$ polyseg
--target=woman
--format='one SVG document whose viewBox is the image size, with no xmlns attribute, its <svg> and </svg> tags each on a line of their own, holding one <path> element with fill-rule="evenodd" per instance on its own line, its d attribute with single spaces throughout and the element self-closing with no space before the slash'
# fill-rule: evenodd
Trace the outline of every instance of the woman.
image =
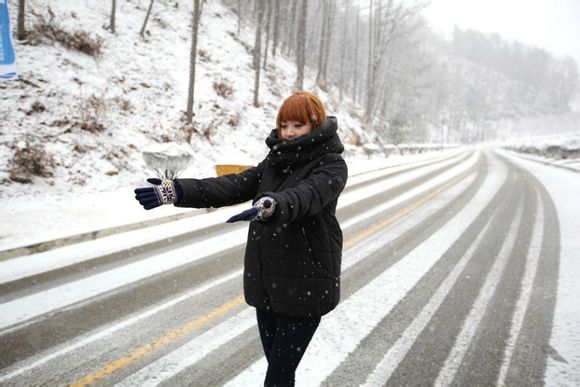
<svg viewBox="0 0 580 387">
<path fill-rule="evenodd" d="M 256 307 L 259 332 L 268 365 L 265 386 L 294 386 L 295 371 L 323 316 L 335 308 L 339 301 L 342 245 L 342 232 L 335 215 L 337 200 L 347 181 L 347 166 L 341 155 L 344 149 L 337 133 L 337 121 L 335 117 L 327 117 L 322 103 L 313 93 L 297 91 L 285 100 L 278 112 L 276 126 L 266 141 L 270 151 L 267 157 L 255 167 L 238 174 L 203 179 L 147 180 L 155 186 L 135 189 L 136 198 L 147 210 L 163 204 L 198 208 L 227 206 L 253 200 L 253 207 L 233 217 L 228 222 L 243 220 L 250 221 L 244 267 L 244 293 L 247 304 Z"/>
</svg>

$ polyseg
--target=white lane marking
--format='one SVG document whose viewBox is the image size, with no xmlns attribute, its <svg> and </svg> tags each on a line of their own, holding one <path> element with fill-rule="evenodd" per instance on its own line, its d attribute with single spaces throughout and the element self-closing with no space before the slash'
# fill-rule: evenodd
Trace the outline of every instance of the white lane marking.
<svg viewBox="0 0 580 387">
<path fill-rule="evenodd" d="M 202 358 L 197 352 L 202 350 L 203 341 L 200 341 L 196 338 L 191 342 L 175 350 L 124 380 L 120 385 L 147 385 L 151 383 L 157 384 L 169 379 L 187 368 L 192 366 Z M 446 192 L 447 199 L 447 201 L 451 201 L 468 187 L 475 178 L 475 173 Z M 348 253 L 351 253 L 343 266 L 344 271 L 369 255 L 367 249 L 353 249 Z M 263 378 L 263 370 L 267 365 L 264 358 L 258 362 L 254 378 Z M 214 348 L 224 344 L 236 336 L 229 335 L 221 340 L 218 345 L 214 341 Z M 434 201 L 428 211 L 433 212 L 441 208 L 441 203 Z M 425 216 L 409 219 L 418 224 Z M 389 233 L 388 237 L 391 241 L 394 237 Z M 398 228 L 397 232 L 401 234 L 402 230 Z M 369 242 L 368 244 L 372 245 L 376 242 Z M 452 196 L 452 200 L 447 198 Z M 385 243 L 380 244 L 382 247 Z M 204 352 L 204 356 L 208 353 Z"/>
<path fill-rule="evenodd" d="M 446 204 L 452 202 L 475 180 L 476 176 L 474 173 L 453 187 L 437 196 L 433 201 L 428 202 L 425 206 L 421 208 L 421 212 L 404 218 L 396 227 L 386 229 L 376 234 L 353 246 L 344 253 L 342 268 L 343 273 L 351 267 L 355 265 L 400 236 L 407 230 L 412 228 L 431 216 Z M 245 386 L 251 387 L 260 384 L 264 378 L 265 371 L 267 368 L 267 363 L 264 356 L 243 371 L 243 372 L 225 385 L 232 387 Z M 303 360 L 300 367 L 305 367 Z M 306 383 L 301 379 L 301 384 Z"/>
<path fill-rule="evenodd" d="M 157 308 L 143 314 L 117 324 L 105 331 L 99 332 L 85 336 L 86 338 L 79 341 L 75 339 L 72 344 L 69 342 L 62 345 L 60 350 L 56 350 L 52 349 L 50 353 L 39 359 L 35 355 L 36 360 L 26 365 L 22 364 L 31 360 L 29 358 L 16 366 L 16 371 L 0 376 L 0 381 L 9 379 L 49 362 L 49 361 L 102 338 L 112 334 L 117 331 L 125 327 L 151 315 L 158 312 Z M 464 179 L 461 184 L 449 191 L 449 193 L 457 189 L 457 194 L 470 184 L 475 177 L 473 174 L 472 177 Z M 345 270 L 359 261 L 364 258 L 364 254 L 356 254 L 360 259 L 349 259 L 343 267 Z M 164 309 L 186 298 L 180 298 L 170 302 L 159 308 Z M 412 219 L 416 223 L 420 222 L 419 216 Z M 433 204 L 433 211 L 440 205 Z M 188 294 L 183 297 L 191 297 L 194 293 Z M 235 275 L 240 275 L 242 271 L 232 274 Z M 445 175 L 452 176 L 448 171 Z M 194 291 L 195 294 L 200 294 L 202 290 L 200 292 Z M 214 287 L 213 283 L 208 285 Z M 21 328 L 24 325 L 21 325 L 17 328 Z M 374 214 L 368 214 L 369 217 Z M 229 276 L 225 281 L 231 278 Z M 456 166 L 454 169 L 460 168 Z M 361 252 L 360 248 L 357 252 Z M 461 168 L 462 170 L 468 168 Z"/>
<path fill-rule="evenodd" d="M 445 363 L 440 371 L 437 379 L 434 385 L 441 386 L 446 386 L 452 383 L 485 313 L 488 305 L 500 281 L 503 272 L 509 260 L 510 255 L 514 249 L 518 231 L 521 226 L 521 219 L 524 205 L 520 203 L 516 214 L 515 223 L 511 226 L 499 252 L 474 303 L 471 308 L 469 313 L 464 322 L 461 330 L 456 339 L 455 344 L 447 358 Z"/>
<path fill-rule="evenodd" d="M 75 304 L 142 279 L 147 278 L 171 269 L 200 259 L 226 249 L 243 245 L 247 234 L 246 227 L 227 233 L 142 260 L 88 277 L 27 296 L 0 304 L 0 330 L 7 328 L 50 312 L 59 309 Z M 371 217 L 374 213 L 367 212 L 358 217 L 358 222 L 364 217 Z M 367 187 L 354 192 L 367 192 Z M 346 224 L 342 227 L 347 228 L 351 224 Z M 391 186 L 380 183 L 386 188 Z M 477 156 L 473 155 L 472 160 Z M 31 308 L 32 303 L 35 307 Z"/>
<path fill-rule="evenodd" d="M 421 184 L 365 212 L 359 214 L 341 223 L 342 228 L 347 228 L 381 212 L 394 207 L 411 199 L 420 195 L 438 185 L 458 175 L 472 167 L 476 164 L 479 158 L 479 154 L 474 154 L 467 160 L 461 164 L 452 168 L 449 170 L 428 180 Z M 378 192 L 371 187 L 369 190 L 373 195 Z M 392 186 L 388 184 L 387 188 L 392 188 Z"/>
<path fill-rule="evenodd" d="M 204 333 L 194 338 L 180 347 L 131 375 L 117 384 L 119 386 L 155 386 L 170 378 L 194 364 L 221 346 L 239 336 L 255 325 L 255 308 L 246 307 L 245 309 Z"/>
<path fill-rule="evenodd" d="M 144 241 L 153 242 L 178 236 L 182 234 L 184 230 L 192 231 L 199 230 L 224 223 L 225 219 L 239 212 L 241 207 L 249 205 L 245 204 L 223 208 L 213 212 L 189 218 L 97 239 L 34 254 L 18 257 L 0 262 L 0 284 L 23 279 L 28 277 L 74 265 L 127 249 L 141 246 Z M 414 167 L 415 163 L 408 166 L 388 170 L 363 176 L 356 181 L 366 181 L 393 173 L 398 169 L 406 169 Z M 439 166 L 432 161 L 426 167 L 422 165 L 418 171 L 425 173 Z M 387 184 L 383 181 L 381 185 L 383 190 L 391 188 L 396 184 L 401 183 L 393 182 Z M 459 154 L 449 160 L 453 161 L 463 155 Z M 362 191 L 356 190 L 343 195 L 351 194 Z M 339 202 L 339 209 L 346 204 Z M 445 159 L 446 164 L 451 162 Z M 356 199 L 356 195 L 351 196 Z M 349 185 L 353 184 L 349 181 Z"/>
<path fill-rule="evenodd" d="M 32 370 L 43 365 L 52 360 L 97 341 L 102 340 L 127 327 L 138 322 L 161 312 L 171 307 L 216 287 L 242 275 L 242 270 L 238 270 L 216 280 L 206 283 L 171 300 L 113 325 L 111 327 L 91 332 L 78 339 L 67 342 L 55 348 L 51 348 L 46 351 L 44 355 L 36 355 L 30 363 L 30 358 L 10 367 L 13 371 L 0 376 L 0 383 Z M 3 372 L 7 372 L 6 368 Z"/>
<path fill-rule="evenodd" d="M 498 191 L 506 176 L 506 167 L 501 163 L 493 173 L 489 173 L 482 187 L 465 207 L 441 228 L 394 265 L 374 279 L 367 285 L 337 306 L 335 311 L 325 316 L 306 353 L 297 372 L 297 380 L 308 385 L 320 385 L 360 343 L 368 334 L 416 284 L 455 241 L 452 236 L 459 236 L 466 226 L 473 222 Z M 235 386 L 255 385 L 262 380 L 256 379 L 256 370 L 260 362 L 259 360 L 226 385 Z"/>
<path fill-rule="evenodd" d="M 401 223 L 398 223 L 396 227 L 389 227 L 352 246 L 347 251 L 343 258 L 342 267 L 343 272 L 369 256 L 382 247 L 393 241 L 407 230 L 412 228 L 431 216 L 445 205 L 454 201 L 477 177 L 473 174 L 448 190 L 440 194 L 433 200 L 421 207 L 420 212 L 404 218 Z"/>
<path fill-rule="evenodd" d="M 580 181 L 578 173 L 530 161 L 516 157 L 504 151 L 497 150 L 516 164 L 529 172 L 539 180 L 549 195 L 549 200 L 554 207 L 555 220 L 559 226 L 559 257 L 549 257 L 558 261 L 553 263 L 558 268 L 555 307 L 553 315 L 549 344 L 554 351 L 547 358 L 546 369 L 544 373 L 544 382 L 550 386 L 580 386 L 580 315 L 578 305 L 578 296 L 580 292 L 580 283 L 578 279 L 580 271 L 580 199 Z M 543 205 L 547 206 L 549 202 L 545 201 Z"/>
<path fill-rule="evenodd" d="M 352 191 L 346 192 L 339 197 L 339 207 L 344 207 L 393 188 L 424 176 L 436 170 L 456 163 L 463 155 L 461 154 L 451 159 L 445 160 L 436 164 L 430 164 L 397 176 L 390 177 L 386 179 Z M 470 160 L 479 156 L 479 153 L 473 153 L 469 158 Z M 467 161 L 464 161 L 460 164 L 463 164 Z"/>
<path fill-rule="evenodd" d="M 524 274 L 520 289 L 520 295 L 517 302 L 511 327 L 508 341 L 506 346 L 497 385 L 505 385 L 505 379 L 513 356 L 513 352 L 523 325 L 525 314 L 528 308 L 540 257 L 541 250 L 544 232 L 544 208 L 541 195 L 536 193 L 538 204 L 532 237 L 528 252 Z"/>
<path fill-rule="evenodd" d="M 244 244 L 248 231 L 244 228 L 210 238 L 203 241 L 176 249 L 136 262 L 46 290 L 4 303 L 0 305 L 0 330 L 34 318 L 58 309 L 61 309 L 118 288 L 172 269 L 201 259 L 229 248 L 233 248 Z"/>
<path fill-rule="evenodd" d="M 417 160 L 413 162 L 401 164 L 378 166 L 379 170 L 373 170 L 355 173 L 353 174 L 349 173 L 349 179 L 348 177 L 347 187 L 351 185 L 387 176 L 394 173 L 407 171 L 407 170 L 419 167 L 430 165 L 450 159 L 455 159 L 457 156 L 466 154 L 465 150 L 460 150 L 462 151 L 450 153 L 427 159 Z M 349 165 L 349 172 L 351 168 Z"/>
<path fill-rule="evenodd" d="M 53 270 L 59 269 L 77 264 L 109 254 L 115 253 L 126 249 L 141 246 L 144 240 L 151 242 L 163 240 L 181 235 L 183 230 L 194 231 L 225 223 L 223 222 L 249 204 L 245 203 L 239 205 L 221 208 L 211 212 L 193 217 L 104 237 L 96 240 L 91 240 L 38 253 L 13 258 L 8 260 L 0 261 L 0 284 L 18 280 Z M 449 153 L 441 156 L 395 166 L 382 170 L 356 174 L 348 180 L 347 187 L 357 182 L 363 182 L 408 169 L 435 163 L 450 157 Z M 453 159 L 458 157 L 452 154 Z"/>
<path fill-rule="evenodd" d="M 70 266 L 127 249 L 142 246 L 144 242 L 153 242 L 172 238 L 184 233 L 199 230 L 223 223 L 226 218 L 241 210 L 239 205 L 234 210 L 218 213 L 214 212 L 194 217 L 123 233 L 62 247 L 44 252 L 23 256 L 3 261 L 0 261 L 0 284 L 21 279 L 42 273 Z"/>
<path fill-rule="evenodd" d="M 405 330 L 402 335 L 397 341 L 389 350 L 368 377 L 364 385 L 368 386 L 383 385 L 388 381 L 394 371 L 408 353 L 417 338 L 425 328 L 448 294 L 471 259 L 475 251 L 480 244 L 490 226 L 493 217 L 491 217 L 480 233 L 444 280 L 425 306 L 412 322 Z"/>
</svg>

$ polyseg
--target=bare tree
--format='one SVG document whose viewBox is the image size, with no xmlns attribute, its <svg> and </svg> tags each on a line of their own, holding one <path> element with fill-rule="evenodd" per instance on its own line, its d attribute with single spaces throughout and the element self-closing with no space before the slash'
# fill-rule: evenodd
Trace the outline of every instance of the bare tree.
<svg viewBox="0 0 580 387">
<path fill-rule="evenodd" d="M 200 0 L 194 0 L 193 21 L 192 30 L 192 34 L 190 58 L 190 70 L 189 87 L 187 107 L 186 113 L 187 115 L 186 119 L 188 124 L 192 124 L 194 98 L 195 75 L 197 52 L 197 41 L 200 17 L 201 15 L 201 11 Z M 188 143 L 191 138 L 191 130 L 188 136 Z"/>
<path fill-rule="evenodd" d="M 140 34 L 141 38 L 144 38 L 144 36 L 146 28 L 152 9 L 154 1 L 155 0 L 151 0 L 149 5 L 147 13 L 142 27 L 140 31 Z"/>
<path fill-rule="evenodd" d="M 355 51 L 354 55 L 353 72 L 353 105 L 356 106 L 357 99 L 358 85 L 357 81 L 358 69 L 358 55 L 359 43 L 358 45 L 359 39 L 359 26 L 360 22 L 359 17 L 360 9 L 357 5 L 356 9 L 355 26 L 355 42 L 354 46 Z"/>
<path fill-rule="evenodd" d="M 334 36 L 334 19 L 335 9 L 336 5 L 334 1 L 329 1 L 329 7 L 327 16 L 326 16 L 328 20 L 327 24 L 327 28 L 325 40 L 325 48 L 323 66 L 323 80 L 326 84 L 327 79 L 328 69 L 329 60 L 331 51 L 332 43 L 332 39 Z"/>
<path fill-rule="evenodd" d="M 266 3 L 267 10 L 266 23 L 266 46 L 264 50 L 264 55 L 263 68 L 265 71 L 267 64 L 268 50 L 269 46 L 270 36 L 270 21 L 272 14 L 272 5 L 269 1 L 267 2 Z"/>
<path fill-rule="evenodd" d="M 365 123 L 368 124 L 370 117 L 370 95 L 372 91 L 373 85 L 372 62 L 373 64 L 373 23 L 374 1 L 370 0 L 369 17 L 368 30 L 369 34 L 368 41 L 368 47 L 367 70 L 367 77 L 366 98 Z"/>
<path fill-rule="evenodd" d="M 115 33 L 116 24 L 115 26 L 116 18 L 116 4 L 117 4 L 116 0 L 112 0 L 112 6 L 110 19 L 110 23 L 109 27 L 111 31 L 111 32 Z"/>
<path fill-rule="evenodd" d="M 255 107 L 259 107 L 259 93 L 261 61 L 261 53 L 262 27 L 264 16 L 264 0 L 258 0 L 257 9 L 257 21 L 255 42 L 253 56 L 253 66 L 256 72 L 255 75 L 255 79 L 254 98 L 253 103 Z"/>
<path fill-rule="evenodd" d="M 398 111 L 403 110 L 410 111 L 410 96 L 417 93 L 413 88 L 413 79 L 425 71 L 418 65 L 421 60 L 409 57 L 410 53 L 420 51 L 414 35 L 421 27 L 422 23 L 421 18 L 416 17 L 424 6 L 420 1 L 412 5 L 400 3 L 395 5 L 393 0 L 388 0 L 384 13 L 382 9 L 383 4 L 379 4 L 380 14 L 376 16 L 380 21 L 375 27 L 379 29 L 379 33 L 375 35 L 374 51 L 371 60 L 370 72 L 373 78 L 371 83 L 367 90 L 367 97 L 364 120 L 366 124 L 372 126 L 378 109 L 381 104 L 390 103 L 395 100 L 393 108 Z M 391 89 L 397 89 L 395 96 Z M 400 99 L 395 98 L 398 94 Z"/>
<path fill-rule="evenodd" d="M 305 50 L 307 21 L 307 16 L 308 0 L 302 0 L 302 7 L 298 26 L 297 37 L 296 62 L 297 66 L 297 77 L 295 87 L 298 90 L 302 90 L 304 81 L 305 54 Z"/>
<path fill-rule="evenodd" d="M 329 17 L 324 17 L 322 23 L 322 28 L 321 32 L 318 59 L 318 70 L 316 80 L 317 86 L 321 82 L 324 76 L 323 74 L 324 62 L 325 47 L 327 43 L 328 18 Z M 328 9 L 330 0 L 322 0 L 323 9 L 323 13 L 327 16 L 329 15 Z"/>
<path fill-rule="evenodd" d="M 274 15 L 273 32 L 272 53 L 272 57 L 275 58 L 279 35 L 280 27 L 280 2 L 278 1 L 274 1 Z"/>
<path fill-rule="evenodd" d="M 25 19 L 25 0 L 19 0 L 18 6 L 17 27 L 17 36 L 18 40 L 23 40 L 26 38 Z"/>
<path fill-rule="evenodd" d="M 297 4 L 299 0 L 290 0 L 291 5 L 291 9 L 289 17 L 287 15 L 286 19 L 287 23 L 286 24 L 286 35 L 287 39 L 284 40 L 287 50 L 285 54 L 289 56 L 293 46 L 294 39 L 293 39 L 296 28 L 295 29 L 296 22 Z"/>
<path fill-rule="evenodd" d="M 342 19 L 343 24 L 342 29 L 343 27 L 342 39 L 340 63 L 339 86 L 339 100 L 342 104 L 343 98 L 343 90 L 345 89 L 344 74 L 345 70 L 344 69 L 346 53 L 347 27 L 348 27 L 347 16 L 349 10 L 350 12 L 350 8 L 348 5 L 346 0 L 343 3 L 344 8 L 343 11 L 343 21 Z"/>
<path fill-rule="evenodd" d="M 237 34 L 239 37 L 241 27 L 242 17 L 242 11 L 241 0 L 238 0 L 237 3 L 238 22 L 237 29 Z"/>
</svg>

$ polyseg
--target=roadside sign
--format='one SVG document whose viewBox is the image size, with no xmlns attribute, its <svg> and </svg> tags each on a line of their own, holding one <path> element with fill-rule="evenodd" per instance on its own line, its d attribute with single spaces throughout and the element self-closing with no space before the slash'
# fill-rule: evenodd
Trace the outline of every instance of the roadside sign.
<svg viewBox="0 0 580 387">
<path fill-rule="evenodd" d="M 17 78 L 17 70 L 14 50 L 10 27 L 10 20 L 8 6 L 5 0 L 0 0 L 0 80 L 11 80 Z"/>
</svg>

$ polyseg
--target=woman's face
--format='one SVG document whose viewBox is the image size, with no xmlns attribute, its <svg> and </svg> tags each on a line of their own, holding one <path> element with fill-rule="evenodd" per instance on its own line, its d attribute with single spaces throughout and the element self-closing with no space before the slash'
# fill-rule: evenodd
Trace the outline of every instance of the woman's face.
<svg viewBox="0 0 580 387">
<path fill-rule="evenodd" d="M 297 121 L 282 121 L 280 129 L 280 138 L 283 140 L 291 140 L 298 137 L 308 134 L 312 131 L 312 125 L 308 122 L 305 123 Z"/>
</svg>

